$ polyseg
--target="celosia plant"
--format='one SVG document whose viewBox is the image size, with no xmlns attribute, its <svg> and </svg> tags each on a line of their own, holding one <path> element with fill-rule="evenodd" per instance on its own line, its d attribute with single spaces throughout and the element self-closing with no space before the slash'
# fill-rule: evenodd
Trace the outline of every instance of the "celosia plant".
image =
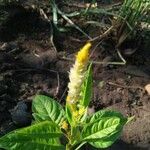
<svg viewBox="0 0 150 150">
<path fill-rule="evenodd" d="M 82 146 L 87 143 L 97 148 L 105 148 L 113 144 L 117 140 L 121 133 L 124 125 L 128 122 L 128 119 L 122 116 L 119 112 L 104 110 L 99 111 L 92 115 L 88 115 L 87 111 L 89 103 L 91 98 L 92 84 L 92 79 L 91 64 L 88 64 L 89 60 L 89 51 L 91 47 L 91 43 L 87 43 L 77 54 L 75 63 L 71 69 L 69 75 L 70 81 L 68 85 L 68 95 L 66 99 L 66 104 L 65 111 L 61 105 L 51 98 L 43 95 L 37 95 L 33 101 L 32 108 L 34 120 L 32 126 L 21 129 L 15 130 L 0 138 L 0 148 L 11 150 L 64 150 L 62 149 L 71 150 L 78 150 Z"/>
</svg>

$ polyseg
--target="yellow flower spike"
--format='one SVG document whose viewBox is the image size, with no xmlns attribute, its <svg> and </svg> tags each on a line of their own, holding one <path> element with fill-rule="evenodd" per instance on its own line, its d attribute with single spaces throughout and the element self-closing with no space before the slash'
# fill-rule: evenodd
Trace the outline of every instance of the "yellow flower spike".
<svg viewBox="0 0 150 150">
<path fill-rule="evenodd" d="M 71 69 L 69 75 L 69 79 L 70 81 L 68 85 L 68 90 L 69 88 L 68 95 L 66 101 L 68 107 L 73 115 L 73 120 L 76 121 L 81 117 L 85 110 L 81 109 L 81 108 L 79 109 L 78 105 L 81 98 L 81 94 L 80 96 L 81 91 L 81 87 L 84 81 L 86 72 L 87 71 L 87 67 L 89 58 L 89 51 L 92 45 L 89 41 L 85 46 L 83 46 L 77 54 L 75 63 Z"/>
<path fill-rule="evenodd" d="M 69 102 L 70 101 L 70 97 L 68 96 L 67 95 L 66 101 Z"/>
<path fill-rule="evenodd" d="M 67 131 L 68 129 L 68 123 L 65 121 L 64 121 L 61 126 L 61 128 Z"/>
<path fill-rule="evenodd" d="M 79 115 L 81 115 L 81 116 L 85 113 L 86 109 L 83 107 L 82 106 L 79 110 Z"/>
<path fill-rule="evenodd" d="M 74 118 L 76 118 L 76 120 L 79 116 L 79 115 L 78 111 L 74 111 L 73 114 Z"/>
<path fill-rule="evenodd" d="M 90 42 L 88 42 L 78 53 L 76 57 L 76 60 L 80 63 L 86 63 L 88 61 L 89 57 L 89 50 L 91 47 L 92 46 Z"/>
<path fill-rule="evenodd" d="M 71 109 L 71 111 L 75 111 L 76 110 L 75 105 L 73 102 L 73 100 L 72 102 L 69 96 L 67 96 L 66 101 L 69 105 Z"/>
</svg>

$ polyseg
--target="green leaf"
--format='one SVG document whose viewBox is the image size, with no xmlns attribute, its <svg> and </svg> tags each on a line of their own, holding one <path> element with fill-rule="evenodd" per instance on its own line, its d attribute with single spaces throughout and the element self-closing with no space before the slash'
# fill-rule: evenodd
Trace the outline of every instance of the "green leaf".
<svg viewBox="0 0 150 150">
<path fill-rule="evenodd" d="M 62 133 L 60 130 L 53 122 L 46 121 L 44 122 L 33 125 L 29 127 L 24 128 L 13 131 L 4 136 L 0 138 L 0 148 L 3 148 L 9 150 L 26 150 L 30 149 L 35 150 L 61 150 L 65 149 L 63 145 L 61 145 L 59 139 L 62 135 Z"/>
<path fill-rule="evenodd" d="M 80 100 L 80 104 L 86 108 L 86 106 L 87 108 L 91 99 L 92 93 L 92 69 L 91 68 L 92 64 L 90 64 L 87 71 L 87 75 L 84 83 L 83 84 L 81 92 L 81 95 L 82 99 Z"/>
<path fill-rule="evenodd" d="M 120 132 L 116 132 L 116 134 L 114 131 L 114 134 L 110 135 L 105 138 L 101 139 L 99 142 L 97 139 L 95 143 L 95 141 L 93 142 L 88 143 L 90 144 L 94 147 L 99 148 L 106 148 L 112 145 L 118 138 L 118 136 L 119 138 L 121 134 L 121 130 Z"/>
<path fill-rule="evenodd" d="M 33 116 L 35 120 L 32 121 L 36 123 L 39 122 L 41 122 L 46 119 L 44 118 L 47 118 L 47 115 L 40 114 L 36 113 L 33 113 L 32 116 Z M 49 120 L 48 118 L 47 120 Z"/>
<path fill-rule="evenodd" d="M 124 118 L 120 113 L 112 111 L 100 111 L 96 113 L 93 116 L 89 117 L 86 121 L 87 124 L 83 130 L 82 135 L 82 141 L 87 141 L 87 142 L 95 147 L 100 148 L 105 148 L 113 144 L 119 137 L 122 131 L 123 127 L 126 123 L 127 122 L 127 118 Z"/>
<path fill-rule="evenodd" d="M 66 104 L 66 113 L 67 119 L 70 124 L 72 124 L 73 120 L 72 119 L 72 114 L 70 110 L 69 105 Z"/>
<path fill-rule="evenodd" d="M 118 112 L 110 110 L 101 110 L 95 113 L 91 116 L 88 117 L 85 121 L 85 122 L 89 124 L 89 123 L 93 123 L 98 121 L 102 119 L 100 118 L 109 117 L 113 117 L 124 118 L 122 114 Z"/>
<path fill-rule="evenodd" d="M 66 119 L 65 115 L 65 111 L 64 111 L 62 106 L 54 100 L 52 98 L 42 95 L 37 95 L 34 99 L 32 105 L 33 116 L 37 122 L 49 120 L 50 121 L 52 121 L 60 126 L 61 126 L 62 122 Z"/>
</svg>

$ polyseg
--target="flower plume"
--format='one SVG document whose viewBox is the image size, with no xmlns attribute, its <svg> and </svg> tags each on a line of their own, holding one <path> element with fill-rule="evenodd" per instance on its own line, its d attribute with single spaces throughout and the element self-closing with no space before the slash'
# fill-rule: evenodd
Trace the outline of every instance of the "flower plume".
<svg viewBox="0 0 150 150">
<path fill-rule="evenodd" d="M 79 108 L 78 103 L 79 105 L 79 101 L 81 98 L 81 87 L 84 81 L 86 72 L 87 71 L 87 67 L 89 59 L 89 51 L 91 47 L 91 43 L 88 42 L 81 50 L 77 53 L 75 63 L 71 69 L 69 75 L 69 79 L 70 81 L 68 85 L 69 90 L 68 93 L 67 100 L 67 104 L 71 110 L 73 114 L 76 114 L 73 116 L 77 116 L 81 111 L 79 110 L 84 108 Z"/>
</svg>

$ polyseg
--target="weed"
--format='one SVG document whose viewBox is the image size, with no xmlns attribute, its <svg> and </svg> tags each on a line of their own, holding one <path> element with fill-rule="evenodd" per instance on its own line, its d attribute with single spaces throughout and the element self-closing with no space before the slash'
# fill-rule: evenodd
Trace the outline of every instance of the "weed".
<svg viewBox="0 0 150 150">
<path fill-rule="evenodd" d="M 116 21 L 114 21 L 116 28 L 117 43 L 117 47 L 119 47 L 127 38 L 131 39 L 130 38 L 134 39 L 132 38 L 136 37 L 138 28 L 140 27 L 142 19 L 147 17 L 146 21 L 150 20 L 148 19 L 147 15 L 148 11 L 150 5 L 149 0 L 124 0 L 124 1 L 119 11 L 119 16 Z"/>
</svg>

